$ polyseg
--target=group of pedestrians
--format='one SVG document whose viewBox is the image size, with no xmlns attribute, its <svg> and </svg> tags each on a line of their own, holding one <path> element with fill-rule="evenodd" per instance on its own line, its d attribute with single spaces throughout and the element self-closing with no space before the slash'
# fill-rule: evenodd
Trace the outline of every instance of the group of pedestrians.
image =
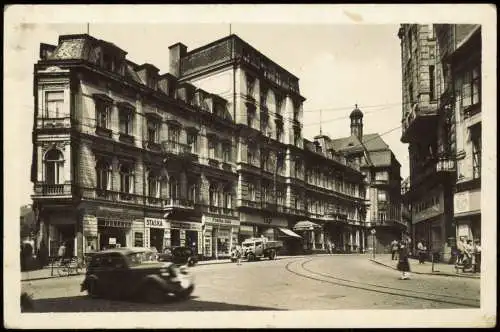
<svg viewBox="0 0 500 332">
<path fill-rule="evenodd" d="M 458 257 L 457 258 L 457 265 L 463 266 L 465 270 L 468 269 L 472 272 L 480 272 L 481 258 L 481 246 L 479 240 L 473 241 L 469 239 L 469 240 L 462 236 L 457 244 Z"/>
</svg>

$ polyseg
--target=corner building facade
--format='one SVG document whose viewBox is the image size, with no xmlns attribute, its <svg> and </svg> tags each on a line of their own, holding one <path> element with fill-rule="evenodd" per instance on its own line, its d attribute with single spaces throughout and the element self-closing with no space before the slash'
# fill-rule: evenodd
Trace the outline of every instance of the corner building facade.
<svg viewBox="0 0 500 332">
<path fill-rule="evenodd" d="M 401 50 L 403 85 L 402 133 L 401 142 L 409 144 L 410 168 L 410 175 L 404 196 L 411 213 L 413 244 L 420 240 L 425 240 L 432 251 L 439 252 L 444 260 L 450 260 L 458 238 L 464 236 L 469 239 L 480 238 L 481 221 L 480 214 L 481 134 L 481 31 L 478 25 L 461 24 L 453 25 L 448 24 L 410 25 L 403 24 L 400 28 L 398 35 L 401 41 Z"/>
<path fill-rule="evenodd" d="M 140 246 L 161 249 L 170 246 L 191 246 L 201 256 L 207 258 L 228 257 L 232 246 L 253 235 L 283 239 L 289 252 L 301 252 L 305 249 L 325 249 L 324 224 L 336 221 L 323 216 L 306 241 L 291 230 L 300 221 L 308 221 L 310 214 L 306 199 L 304 176 L 308 173 L 307 153 L 301 133 L 303 97 L 299 93 L 298 79 L 236 36 L 232 35 L 189 52 L 182 43 L 169 47 L 170 72 L 159 75 L 159 69 L 148 63 L 137 65 L 126 58 L 126 52 L 115 45 L 86 35 L 59 36 L 59 45 L 40 44 L 40 58 L 34 69 L 35 121 L 33 131 L 32 181 L 34 185 L 33 201 L 37 219 L 37 250 L 43 248 L 49 256 L 56 255 L 58 247 L 63 241 L 74 256 L 112 246 Z M 346 163 L 327 156 L 318 156 L 319 160 L 338 172 L 349 175 L 349 181 L 363 192 L 363 174 Z M 340 189 L 315 184 L 309 188 L 324 191 L 326 201 L 341 193 Z M 339 206 L 365 203 L 363 198 L 352 194 L 342 196 Z"/>
</svg>

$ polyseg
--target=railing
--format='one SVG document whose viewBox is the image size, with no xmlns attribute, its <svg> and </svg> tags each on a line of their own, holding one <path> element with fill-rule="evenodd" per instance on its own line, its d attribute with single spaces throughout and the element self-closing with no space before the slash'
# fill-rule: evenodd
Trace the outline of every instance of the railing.
<svg viewBox="0 0 500 332">
<path fill-rule="evenodd" d="M 177 142 L 168 140 L 169 141 L 163 141 L 161 145 L 164 153 L 169 153 L 178 155 L 183 154 L 191 154 L 191 146 L 189 145 Z"/>
<path fill-rule="evenodd" d="M 112 201 L 120 201 L 132 203 L 137 204 L 143 203 L 143 196 L 132 193 L 129 193 L 109 190 L 96 188 L 90 188 L 80 187 L 80 193 L 83 199 L 100 199 Z"/>
<path fill-rule="evenodd" d="M 48 184 L 40 183 L 35 185 L 35 195 L 52 196 L 72 195 L 72 185 L 70 184 Z"/>
<path fill-rule="evenodd" d="M 273 202 L 266 201 L 262 201 L 262 208 L 265 209 L 272 211 L 276 211 L 277 209 L 277 204 Z"/>
<path fill-rule="evenodd" d="M 40 118 L 36 120 L 37 126 L 37 128 L 41 128 L 45 129 L 52 128 L 70 128 L 71 126 L 71 118 L 69 117 L 64 117 L 60 118 Z"/>
<path fill-rule="evenodd" d="M 163 200 L 163 208 L 169 209 L 174 208 L 179 208 L 194 209 L 194 203 L 192 200 L 184 199 L 172 198 L 168 198 Z"/>
<path fill-rule="evenodd" d="M 124 133 L 120 133 L 119 138 L 120 141 L 125 143 L 132 144 L 134 143 L 134 137 L 128 134 Z"/>
<path fill-rule="evenodd" d="M 251 208 L 260 209 L 262 206 L 261 202 L 250 200 L 243 199 L 239 199 L 237 205 L 238 203 L 238 207 L 247 207 Z"/>
<path fill-rule="evenodd" d="M 96 135 L 106 137 L 111 138 L 112 134 L 112 130 L 107 128 L 97 126 L 95 131 L 96 133 Z"/>
</svg>

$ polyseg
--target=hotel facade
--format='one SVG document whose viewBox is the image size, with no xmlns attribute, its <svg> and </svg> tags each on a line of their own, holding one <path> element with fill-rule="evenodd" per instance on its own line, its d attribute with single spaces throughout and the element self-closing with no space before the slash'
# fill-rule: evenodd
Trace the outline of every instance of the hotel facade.
<svg viewBox="0 0 500 332">
<path fill-rule="evenodd" d="M 156 247 L 158 251 L 170 246 L 191 246 L 202 258 L 229 257 L 231 247 L 248 237 L 259 236 L 283 240 L 288 253 L 324 250 L 328 242 L 344 238 L 349 251 L 358 251 L 365 247 L 366 192 L 364 177 L 356 163 L 350 162 L 334 150 L 322 150 L 302 137 L 303 97 L 300 93 L 298 79 L 237 36 L 231 35 L 188 52 L 185 45 L 178 43 L 169 47 L 170 72 L 162 74 L 153 64 L 136 64 L 127 59 L 125 51 L 111 43 L 84 34 L 59 36 L 58 45 L 40 44 L 40 59 L 34 66 L 34 115 L 32 181 L 34 185 L 33 206 L 37 222 L 37 249 L 56 256 L 58 247 L 63 241 L 74 256 L 82 256 L 87 252 L 114 246 Z"/>
</svg>

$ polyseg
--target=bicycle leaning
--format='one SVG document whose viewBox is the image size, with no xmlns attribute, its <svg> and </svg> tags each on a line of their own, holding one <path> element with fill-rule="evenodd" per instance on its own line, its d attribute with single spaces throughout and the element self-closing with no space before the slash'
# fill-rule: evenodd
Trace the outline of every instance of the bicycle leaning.
<svg viewBox="0 0 500 332">
<path fill-rule="evenodd" d="M 86 265 L 84 261 L 76 257 L 72 257 L 70 258 L 61 258 L 59 264 L 57 271 L 59 276 L 69 276 L 73 274 L 77 275 L 81 273 L 85 266 Z"/>
</svg>

